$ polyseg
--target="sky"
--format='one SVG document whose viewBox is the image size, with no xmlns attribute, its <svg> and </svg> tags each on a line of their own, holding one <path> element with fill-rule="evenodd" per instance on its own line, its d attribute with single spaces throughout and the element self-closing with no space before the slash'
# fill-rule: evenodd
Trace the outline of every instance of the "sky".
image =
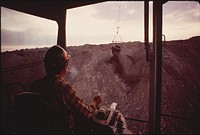
<svg viewBox="0 0 200 135">
<path fill-rule="evenodd" d="M 110 1 L 69 9 L 67 11 L 66 31 L 67 39 L 67 46 L 74 46 L 88 44 L 98 45 L 99 44 L 107 44 L 112 42 L 117 32 L 117 27 L 119 27 L 118 35 L 120 36 L 123 42 L 130 42 L 139 41 L 144 42 L 144 1 Z M 57 35 L 58 27 L 56 22 L 54 21 L 15 11 L 7 8 L 1 7 L 1 52 L 25 48 L 48 47 L 56 44 L 57 40 Z M 163 33 L 166 37 L 166 40 L 172 40 L 187 39 L 193 36 L 200 36 L 200 4 L 196 1 L 167 1 L 163 6 Z M 152 42 L 152 2 L 150 2 L 149 8 L 150 6 L 149 30 L 149 38 Z"/>
</svg>

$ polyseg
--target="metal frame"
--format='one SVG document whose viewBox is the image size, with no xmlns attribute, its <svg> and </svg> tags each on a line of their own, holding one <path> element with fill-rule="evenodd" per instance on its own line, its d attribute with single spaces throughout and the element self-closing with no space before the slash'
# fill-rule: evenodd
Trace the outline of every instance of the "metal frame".
<svg viewBox="0 0 200 135">
<path fill-rule="evenodd" d="M 153 49 L 151 53 L 150 62 L 150 79 L 149 106 L 149 133 L 152 134 L 160 134 L 160 130 L 161 110 L 161 102 L 162 82 L 162 5 L 167 1 L 155 1 L 157 0 L 153 1 Z"/>
<path fill-rule="evenodd" d="M 150 52 L 149 39 L 149 1 L 145 1 L 144 4 L 144 40 L 146 52 L 146 61 L 149 61 L 150 60 L 149 56 L 150 58 L 149 50 Z"/>
<path fill-rule="evenodd" d="M 66 9 L 62 8 L 64 9 L 60 9 L 59 13 L 60 11 L 60 16 L 58 17 L 56 21 L 57 21 L 58 25 L 58 34 L 57 41 L 57 45 L 59 45 L 66 50 Z"/>
</svg>

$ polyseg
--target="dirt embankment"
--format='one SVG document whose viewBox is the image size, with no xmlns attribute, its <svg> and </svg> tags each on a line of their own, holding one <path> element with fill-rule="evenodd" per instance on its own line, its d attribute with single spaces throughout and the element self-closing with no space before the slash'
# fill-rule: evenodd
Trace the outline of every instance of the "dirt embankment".
<svg viewBox="0 0 200 135">
<path fill-rule="evenodd" d="M 96 94 L 100 94 L 103 101 L 102 105 L 109 106 L 113 101 L 118 103 L 117 109 L 120 110 L 125 117 L 134 118 L 148 121 L 148 116 L 150 76 L 150 63 L 146 61 L 144 43 L 138 42 L 118 43 L 121 48 L 121 56 L 120 58 L 123 72 L 116 72 L 117 64 L 110 62 L 112 56 L 111 47 L 114 44 L 98 45 L 88 45 L 73 47 L 67 47 L 68 51 L 71 56 L 68 73 L 66 76 L 67 81 L 74 86 L 79 96 L 89 103 Z M 200 110 L 200 59 L 200 37 L 194 37 L 187 40 L 177 41 L 167 41 L 163 47 L 163 57 L 162 80 L 162 113 L 174 115 L 178 115 L 190 117 L 199 118 Z M 28 88 L 32 81 L 45 75 L 42 62 L 44 53 L 47 48 L 41 49 L 23 50 L 1 53 L 2 71 L 1 83 L 5 84 L 13 82 L 20 81 Z M 179 133 L 183 134 L 200 132 L 200 127 L 196 121 L 179 119 L 168 117 L 162 117 L 161 122 L 161 133 Z M 148 132 L 148 124 L 134 121 L 128 121 L 128 127 L 135 132 L 133 133 L 143 134 Z M 8 90 L 4 87 L 2 97 L 6 101 L 5 94 Z M 30 66 L 29 63 L 35 63 L 36 63 Z M 13 86 L 10 90 L 17 86 Z"/>
</svg>

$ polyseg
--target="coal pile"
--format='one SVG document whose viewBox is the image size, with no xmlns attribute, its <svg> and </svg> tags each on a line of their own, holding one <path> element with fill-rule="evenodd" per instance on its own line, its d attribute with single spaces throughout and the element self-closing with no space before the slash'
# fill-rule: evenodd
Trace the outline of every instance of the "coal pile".
<svg viewBox="0 0 200 135">
<path fill-rule="evenodd" d="M 78 96 L 87 102 L 90 103 L 93 97 L 97 95 L 101 96 L 103 101 L 101 105 L 109 106 L 113 101 L 118 103 L 117 109 L 127 118 L 132 118 L 140 120 L 148 121 L 149 103 L 150 75 L 150 62 L 146 62 L 145 49 L 144 43 L 140 42 L 129 42 L 127 43 L 118 43 L 121 49 L 120 56 L 120 62 L 123 72 L 116 72 L 117 64 L 110 61 L 113 56 L 111 49 L 114 44 L 91 45 L 87 44 L 82 46 L 71 46 L 67 47 L 67 50 L 71 56 L 66 77 L 69 83 L 76 89 Z M 167 41 L 163 46 L 162 89 L 162 113 L 167 115 L 163 115 L 161 119 L 161 133 L 165 134 L 187 134 L 200 133 L 200 122 L 195 119 L 200 119 L 200 62 L 200 37 L 194 37 L 187 40 L 171 41 Z M 21 87 L 13 85 L 7 88 L 5 84 L 16 82 L 22 82 L 26 91 L 33 81 L 45 75 L 45 72 L 42 64 L 44 53 L 48 48 L 40 48 L 36 49 L 27 49 L 10 52 L 1 53 L 2 71 L 1 84 L 3 84 L 1 98 L 3 104 L 2 108 L 7 110 L 6 94 L 9 90 L 10 97 L 14 97 L 18 93 L 25 90 Z M 127 120 L 128 126 L 135 134 L 143 134 L 148 133 L 148 123 L 144 122 L 140 122 L 132 120 Z M 169 115 L 186 116 L 188 119 L 168 117 Z M 13 92 L 13 89 L 17 89 L 18 91 Z"/>
</svg>

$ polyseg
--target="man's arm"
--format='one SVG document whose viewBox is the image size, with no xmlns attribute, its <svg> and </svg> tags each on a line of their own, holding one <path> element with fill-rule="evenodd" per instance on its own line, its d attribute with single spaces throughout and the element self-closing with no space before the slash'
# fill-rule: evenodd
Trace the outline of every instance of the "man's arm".
<svg viewBox="0 0 200 135">
<path fill-rule="evenodd" d="M 62 100 L 66 106 L 71 106 L 75 108 L 86 117 L 89 118 L 91 118 L 94 114 L 95 109 L 96 111 L 96 105 L 98 104 L 100 103 L 98 103 L 91 105 L 86 104 L 84 101 L 77 96 L 75 91 L 74 90 L 69 84 L 65 84 L 64 87 L 60 87 L 58 90 L 58 92 L 60 100 Z"/>
</svg>

